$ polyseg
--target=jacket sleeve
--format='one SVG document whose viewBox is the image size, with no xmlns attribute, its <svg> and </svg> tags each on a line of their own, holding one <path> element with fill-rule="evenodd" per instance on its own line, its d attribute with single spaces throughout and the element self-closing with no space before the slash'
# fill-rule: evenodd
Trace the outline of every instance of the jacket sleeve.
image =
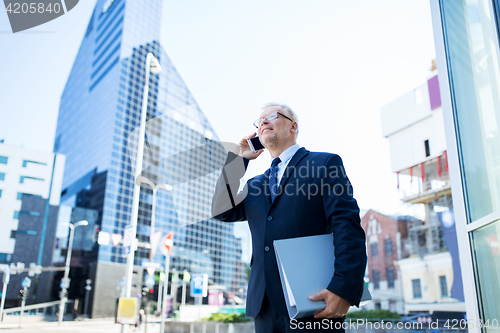
<svg viewBox="0 0 500 333">
<path fill-rule="evenodd" d="M 360 225 L 359 208 L 356 201 L 353 197 L 353 192 L 351 184 L 346 174 L 341 158 L 337 155 L 331 155 L 327 161 L 327 173 L 323 181 L 328 185 L 329 192 L 323 194 L 323 202 L 325 209 L 326 218 L 331 228 L 333 235 L 335 250 L 335 273 L 327 289 L 348 301 L 353 305 L 358 306 L 362 295 L 365 269 L 367 260 L 366 249 L 366 239 L 364 231 Z"/>
<path fill-rule="evenodd" d="M 246 217 L 243 201 L 248 192 L 248 188 L 246 184 L 244 190 L 238 194 L 240 180 L 244 175 L 249 162 L 249 160 L 242 157 L 231 152 L 229 152 L 221 174 L 217 182 L 214 195 L 212 201 L 212 216 L 217 220 L 226 222 L 245 221 Z"/>
</svg>

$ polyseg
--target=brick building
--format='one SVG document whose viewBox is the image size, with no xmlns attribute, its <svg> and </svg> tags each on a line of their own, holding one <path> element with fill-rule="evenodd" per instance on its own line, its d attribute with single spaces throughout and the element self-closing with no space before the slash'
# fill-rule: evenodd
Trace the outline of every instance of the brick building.
<svg viewBox="0 0 500 333">
<path fill-rule="evenodd" d="M 385 309 L 401 313 L 403 312 L 403 296 L 395 261 L 402 258 L 408 257 L 408 253 L 404 246 L 407 240 L 408 235 L 406 218 L 394 218 L 384 215 L 370 209 L 364 216 L 361 221 L 361 225 L 365 231 L 367 240 L 369 288 L 374 300 L 366 306 L 366 309 Z"/>
</svg>

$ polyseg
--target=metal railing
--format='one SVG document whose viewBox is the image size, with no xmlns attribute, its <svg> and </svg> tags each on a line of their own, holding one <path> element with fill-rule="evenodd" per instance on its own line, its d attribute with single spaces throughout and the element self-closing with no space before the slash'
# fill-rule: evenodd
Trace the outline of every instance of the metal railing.
<svg viewBox="0 0 500 333">
<path fill-rule="evenodd" d="M 54 315 L 58 310 L 59 304 L 60 306 L 60 301 L 54 301 L 50 302 L 42 303 L 37 304 L 27 305 L 23 307 L 16 307 L 4 309 L 4 316 L 8 314 L 12 315 L 13 314 L 21 313 L 21 311 L 26 312 L 33 314 Z M 71 308 L 67 305 L 74 303 L 74 300 L 67 300 L 65 308 L 67 309 Z M 1 317 L 0 320 L 4 320 Z M 42 310 L 44 311 L 37 311 Z"/>
</svg>

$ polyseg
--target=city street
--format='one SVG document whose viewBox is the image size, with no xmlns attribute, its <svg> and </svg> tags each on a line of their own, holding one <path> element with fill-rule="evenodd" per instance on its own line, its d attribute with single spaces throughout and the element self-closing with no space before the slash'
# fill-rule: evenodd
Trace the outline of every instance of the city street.
<svg viewBox="0 0 500 333">
<path fill-rule="evenodd" d="M 72 0 L 50 1 L 4 0 L 5 11 L 0 10 L 2 49 L 0 53 L 0 180 L 0 332 L 207 333 L 267 333 L 277 327 L 289 332 L 342 331 L 349 333 L 500 333 L 500 75 L 500 0 L 256 1 Z"/>
</svg>

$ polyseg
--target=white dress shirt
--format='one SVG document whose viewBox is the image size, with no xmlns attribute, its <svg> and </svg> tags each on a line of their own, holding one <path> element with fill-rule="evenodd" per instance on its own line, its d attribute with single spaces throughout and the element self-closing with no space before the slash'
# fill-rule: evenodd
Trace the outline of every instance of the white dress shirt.
<svg viewBox="0 0 500 333">
<path fill-rule="evenodd" d="M 285 171 L 287 166 L 292 158 L 295 154 L 300 148 L 300 144 L 296 144 L 291 146 L 281 153 L 278 157 L 279 157 L 281 161 L 278 165 L 277 179 L 277 183 L 280 184 L 283 175 Z"/>
</svg>

